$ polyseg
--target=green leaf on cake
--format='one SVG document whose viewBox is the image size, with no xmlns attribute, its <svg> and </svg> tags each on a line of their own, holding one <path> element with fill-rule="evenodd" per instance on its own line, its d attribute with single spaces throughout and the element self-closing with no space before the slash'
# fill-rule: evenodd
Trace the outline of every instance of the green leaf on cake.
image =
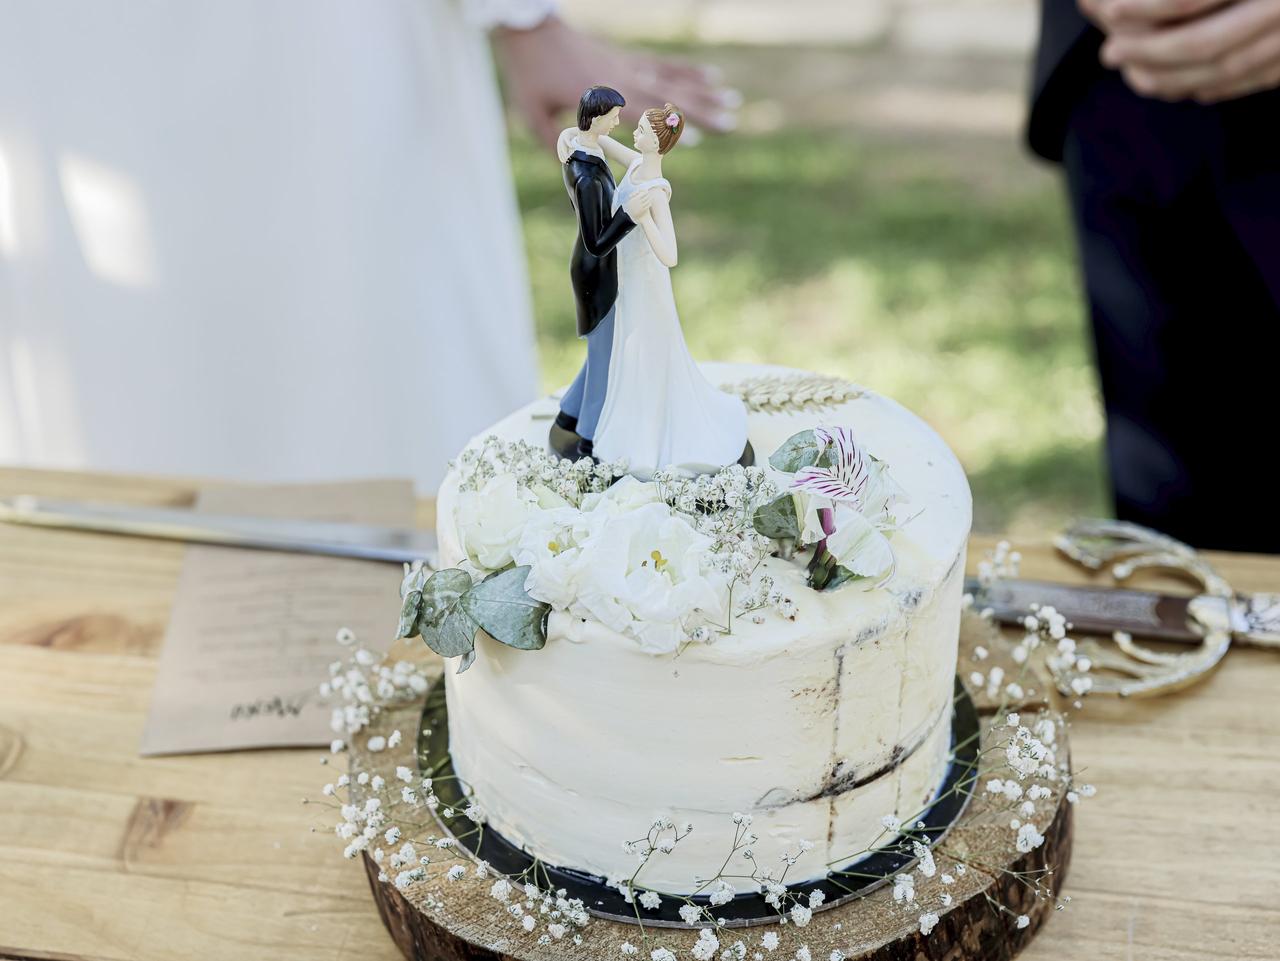
<svg viewBox="0 0 1280 961">
<path fill-rule="evenodd" d="M 474 647 L 471 650 L 461 656 L 456 672 L 458 674 L 465 672 L 474 662 L 476 658 L 476 653 Z"/>
<path fill-rule="evenodd" d="M 474 585 L 471 576 L 461 569 L 451 568 L 435 572 L 423 587 L 423 598 L 422 619 L 438 625 L 454 610 L 460 599 Z"/>
<path fill-rule="evenodd" d="M 801 532 L 801 524 L 797 513 L 794 499 L 791 494 L 784 494 L 774 500 L 757 508 L 753 517 L 753 528 L 762 536 L 781 541 L 799 539 Z"/>
<path fill-rule="evenodd" d="M 466 572 L 459 569 L 447 569 L 434 572 L 428 578 L 426 568 L 419 568 L 410 572 L 402 585 L 403 601 L 398 631 L 398 637 L 411 637 L 433 628 L 438 628 L 449 614 L 457 606 L 459 599 L 472 585 L 472 579 Z"/>
<path fill-rule="evenodd" d="M 826 446 L 817 436 L 813 430 L 806 430 L 792 435 L 769 458 L 770 465 L 776 469 L 788 473 L 795 473 L 807 467 L 820 466 L 829 466 Z"/>
<path fill-rule="evenodd" d="M 398 638 L 411 638 L 419 633 L 418 623 L 422 604 L 422 591 L 429 574 L 429 570 L 421 566 L 415 566 L 411 569 L 407 569 L 401 586 L 402 606 L 397 632 Z"/>
<path fill-rule="evenodd" d="M 524 587 L 530 566 L 521 566 L 496 573 L 476 584 L 460 599 L 460 609 L 466 613 L 488 634 L 501 643 L 522 650 L 538 650 L 546 643 L 546 622 L 551 606 L 529 597 Z"/>
<path fill-rule="evenodd" d="M 447 615 L 438 626 L 426 625 L 422 632 L 423 639 L 432 650 L 444 657 L 464 656 L 474 650 L 475 637 L 479 629 L 479 625 L 471 615 L 458 606 Z"/>
<path fill-rule="evenodd" d="M 806 467 L 815 465 L 823 449 L 813 430 L 807 430 L 792 435 L 770 456 L 769 462 L 775 469 L 789 473 L 794 473 Z"/>
</svg>

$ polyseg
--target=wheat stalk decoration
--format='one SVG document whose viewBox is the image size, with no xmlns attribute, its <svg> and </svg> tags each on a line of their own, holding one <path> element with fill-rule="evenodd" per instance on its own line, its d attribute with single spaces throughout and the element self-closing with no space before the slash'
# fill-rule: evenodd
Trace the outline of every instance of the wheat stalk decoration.
<svg viewBox="0 0 1280 961">
<path fill-rule="evenodd" d="M 795 376 L 767 376 L 755 377 L 722 386 L 722 390 L 740 398 L 750 412 L 778 413 L 829 409 L 861 396 L 864 389 L 841 378 L 818 375 L 799 375 Z"/>
</svg>

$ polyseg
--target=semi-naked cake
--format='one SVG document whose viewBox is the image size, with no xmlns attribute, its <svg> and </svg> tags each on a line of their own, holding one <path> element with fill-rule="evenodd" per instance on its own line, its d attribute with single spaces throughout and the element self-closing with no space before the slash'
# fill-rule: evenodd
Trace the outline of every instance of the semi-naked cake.
<svg viewBox="0 0 1280 961">
<path fill-rule="evenodd" d="M 521 650 L 479 631 L 461 672 L 446 673 L 450 752 L 456 772 L 485 813 L 487 827 L 546 863 L 615 880 L 632 877 L 638 861 L 629 841 L 645 838 L 656 818 L 680 838 L 671 851 L 647 860 L 638 886 L 686 895 L 720 870 L 743 815 L 751 815 L 749 855 L 757 865 L 787 857 L 786 884 L 820 878 L 893 838 L 893 818 L 908 822 L 927 807 L 947 773 L 966 542 L 971 522 L 971 493 L 961 465 L 938 435 L 908 409 L 870 390 L 850 387 L 831 405 L 805 403 L 807 375 L 783 368 L 706 364 L 704 374 L 732 393 L 755 383 L 763 396 L 748 400 L 748 434 L 765 474 L 785 494 L 799 475 L 770 467 L 769 454 L 818 427 L 819 447 L 844 427 L 865 460 L 852 468 L 886 472 L 898 494 L 887 536 L 893 559 L 887 571 L 814 590 L 811 547 L 782 538 L 734 588 L 717 628 L 646 629 L 643 602 L 629 602 L 621 622 L 598 568 L 615 562 L 631 584 L 650 585 L 674 564 L 667 529 L 650 534 L 621 508 L 587 533 L 578 527 L 562 536 L 605 541 L 616 533 L 619 549 L 579 561 L 589 567 L 556 580 L 557 534 L 522 551 L 538 573 L 525 584 L 534 599 L 549 601 L 541 650 Z M 439 493 L 440 566 L 470 569 L 477 580 L 503 565 L 476 547 L 476 512 L 497 489 L 462 481 L 464 471 L 455 465 Z M 511 414 L 470 445 L 479 451 L 486 435 L 544 450 L 554 403 L 543 400 Z M 654 500 L 640 482 L 625 477 L 594 498 Z M 740 848 L 722 874 L 747 879 L 758 873 Z M 772 604 L 742 606 L 762 576 L 772 579 Z M 815 466 L 831 465 L 838 443 L 833 439 Z M 590 581 L 592 597 L 565 596 Z"/>
</svg>

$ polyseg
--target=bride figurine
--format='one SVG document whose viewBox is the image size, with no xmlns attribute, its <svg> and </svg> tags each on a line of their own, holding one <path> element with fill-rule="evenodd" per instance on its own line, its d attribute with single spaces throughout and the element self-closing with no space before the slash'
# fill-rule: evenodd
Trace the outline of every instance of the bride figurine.
<svg viewBox="0 0 1280 961">
<path fill-rule="evenodd" d="M 748 464 L 754 459 L 747 438 L 747 413 L 741 400 L 714 387 L 703 375 L 686 347 L 673 294 L 669 269 L 677 264 L 677 246 L 670 206 L 671 185 L 662 175 L 662 157 L 676 145 L 684 126 L 684 117 L 671 103 L 644 111 L 634 132 L 634 151 L 604 135 L 599 142 L 607 157 L 628 165 L 613 197 L 613 212 L 623 209 L 637 193 L 647 192 L 649 203 L 632 230 L 617 245 L 618 290 L 606 393 L 594 440 L 593 454 L 601 461 L 627 460 L 630 474 L 647 480 L 660 468 L 674 468 L 682 474 L 711 473 L 736 462 Z"/>
</svg>

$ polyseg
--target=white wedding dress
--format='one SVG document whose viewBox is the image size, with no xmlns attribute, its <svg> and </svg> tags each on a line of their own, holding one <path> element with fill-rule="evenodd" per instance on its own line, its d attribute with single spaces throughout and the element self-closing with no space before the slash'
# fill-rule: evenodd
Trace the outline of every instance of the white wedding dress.
<svg viewBox="0 0 1280 961">
<path fill-rule="evenodd" d="M 552 0 L 225 0 L 169 3 L 35 0 L 5 3 L 0 39 L 0 463 L 269 481 L 408 476 L 429 490 L 470 435 L 536 396 L 537 376 L 530 298 L 499 97 L 485 29 L 496 21 L 524 28 L 546 16 Z"/>
<path fill-rule="evenodd" d="M 717 389 L 705 379 L 686 347 L 674 299 L 669 269 L 657 258 L 642 227 L 636 227 L 617 245 L 619 285 L 607 393 L 594 441 L 594 456 L 605 461 L 626 459 L 631 473 L 646 480 L 658 469 L 673 467 L 687 474 L 710 472 L 739 461 L 747 440 L 746 410 L 741 400 Z M 636 182 L 633 178 L 639 159 L 635 160 L 618 185 L 612 203 L 615 212 L 637 191 L 656 188 L 671 196 L 671 186 L 665 178 Z"/>
</svg>

